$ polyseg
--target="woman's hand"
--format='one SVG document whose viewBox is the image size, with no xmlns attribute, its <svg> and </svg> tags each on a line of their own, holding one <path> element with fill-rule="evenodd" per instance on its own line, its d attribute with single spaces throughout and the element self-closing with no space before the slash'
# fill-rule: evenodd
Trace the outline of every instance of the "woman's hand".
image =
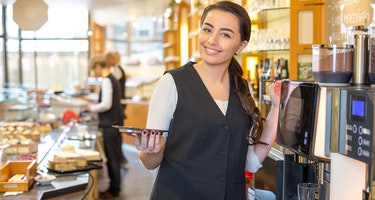
<svg viewBox="0 0 375 200">
<path fill-rule="evenodd" d="M 275 80 L 269 87 L 269 91 L 272 104 L 274 106 L 278 107 L 279 105 L 281 91 L 281 87 L 282 83 L 281 81 L 277 81 Z"/>
<path fill-rule="evenodd" d="M 142 131 L 142 134 L 133 134 L 133 135 L 135 138 L 135 145 L 138 151 L 141 151 L 145 153 L 158 153 L 163 149 L 164 145 L 164 138 L 160 132 L 158 131 L 152 130 L 148 130 L 146 129 Z"/>
</svg>

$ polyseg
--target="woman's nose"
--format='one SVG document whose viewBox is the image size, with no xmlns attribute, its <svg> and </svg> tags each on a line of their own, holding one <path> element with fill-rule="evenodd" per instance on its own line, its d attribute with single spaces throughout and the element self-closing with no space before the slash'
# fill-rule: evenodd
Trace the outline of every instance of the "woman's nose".
<svg viewBox="0 0 375 200">
<path fill-rule="evenodd" d="M 216 45 L 217 43 L 217 34 L 213 33 L 213 35 L 212 33 L 208 39 L 208 43 L 211 45 Z"/>
</svg>

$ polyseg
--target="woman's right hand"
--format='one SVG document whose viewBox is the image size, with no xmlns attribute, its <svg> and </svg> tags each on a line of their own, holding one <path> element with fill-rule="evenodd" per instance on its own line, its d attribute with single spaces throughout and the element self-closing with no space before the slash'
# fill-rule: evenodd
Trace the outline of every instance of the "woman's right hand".
<svg viewBox="0 0 375 200">
<path fill-rule="evenodd" d="M 163 149 L 164 145 L 164 138 L 160 132 L 158 131 L 145 129 L 145 130 L 142 131 L 142 134 L 133 134 L 133 135 L 135 138 L 135 144 L 136 148 L 138 151 L 142 151 L 145 153 L 158 153 Z"/>
<path fill-rule="evenodd" d="M 272 105 L 278 107 L 279 105 L 281 91 L 281 87 L 282 83 L 281 81 L 277 81 L 275 80 L 269 87 L 270 96 Z"/>
</svg>

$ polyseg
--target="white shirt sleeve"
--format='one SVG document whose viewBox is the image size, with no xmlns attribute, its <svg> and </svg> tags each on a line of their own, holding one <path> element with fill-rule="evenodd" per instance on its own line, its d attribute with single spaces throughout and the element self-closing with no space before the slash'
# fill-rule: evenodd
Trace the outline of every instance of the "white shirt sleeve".
<svg viewBox="0 0 375 200">
<path fill-rule="evenodd" d="M 255 146 L 249 146 L 248 149 L 246 160 L 246 164 L 245 169 L 250 172 L 253 173 L 258 172 L 256 171 L 262 167 L 262 165 L 259 160 L 255 152 L 254 147 Z"/>
<path fill-rule="evenodd" d="M 175 83 L 173 78 L 171 74 L 167 73 L 161 77 L 157 83 L 153 91 L 149 105 L 148 112 L 147 123 L 146 128 L 158 129 L 163 130 L 168 130 L 171 121 L 173 117 L 174 112 L 176 108 L 177 100 L 177 91 Z"/>
<path fill-rule="evenodd" d="M 112 107 L 112 97 L 113 89 L 112 84 L 109 78 L 104 78 L 101 84 L 102 98 L 100 103 L 96 104 L 89 105 L 92 112 L 96 112 L 96 113 L 100 112 L 104 112 L 108 110 Z"/>
</svg>

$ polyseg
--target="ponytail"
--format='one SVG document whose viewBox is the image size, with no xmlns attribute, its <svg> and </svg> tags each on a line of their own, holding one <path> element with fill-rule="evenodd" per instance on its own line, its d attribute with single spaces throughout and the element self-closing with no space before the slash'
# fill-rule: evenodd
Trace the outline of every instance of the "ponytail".
<svg viewBox="0 0 375 200">
<path fill-rule="evenodd" d="M 252 124 L 251 128 L 248 133 L 248 142 L 251 146 L 257 143 L 264 143 L 259 140 L 262 134 L 263 128 L 263 119 L 260 110 L 256 107 L 255 102 L 253 98 L 250 93 L 249 87 L 247 81 L 242 77 L 243 73 L 242 67 L 234 57 L 232 57 L 229 67 L 229 72 L 232 77 L 234 81 L 235 87 L 235 92 L 239 99 L 244 110 L 250 118 Z"/>
</svg>

